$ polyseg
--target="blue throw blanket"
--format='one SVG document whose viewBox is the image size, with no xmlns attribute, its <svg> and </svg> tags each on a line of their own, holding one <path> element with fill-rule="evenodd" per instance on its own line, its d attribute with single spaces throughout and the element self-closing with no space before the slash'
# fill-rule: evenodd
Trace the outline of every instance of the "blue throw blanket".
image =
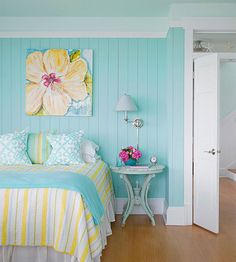
<svg viewBox="0 0 236 262">
<path fill-rule="evenodd" d="M 0 188 L 49 188 L 53 188 L 64 189 L 79 192 L 82 196 L 92 214 L 95 224 L 100 224 L 102 217 L 104 213 L 104 208 L 94 184 L 89 178 L 84 175 L 79 174 L 71 172 L 59 171 L 61 172 L 44 172 L 46 171 L 38 172 L 31 172 L 23 171 L 25 172 L 9 171 L 0 171 Z"/>
</svg>

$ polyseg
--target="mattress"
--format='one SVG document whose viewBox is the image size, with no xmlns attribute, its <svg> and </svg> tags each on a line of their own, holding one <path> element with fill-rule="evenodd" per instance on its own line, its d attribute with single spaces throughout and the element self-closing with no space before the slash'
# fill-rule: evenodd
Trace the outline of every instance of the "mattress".
<svg viewBox="0 0 236 262">
<path fill-rule="evenodd" d="M 91 214 L 80 193 L 68 190 L 48 188 L 16 189 L 0 189 L 0 199 L 2 199 L 0 206 L 0 247 L 0 261 L 7 257 L 10 250 L 15 250 L 8 247 L 38 247 L 50 249 L 61 253 L 75 261 L 93 261 L 100 257 L 103 248 L 106 242 L 106 235 L 111 232 L 108 224 L 114 219 L 114 212 L 112 212 L 113 194 L 113 190 L 111 177 L 109 169 L 103 161 L 100 160 L 93 164 L 84 164 L 73 166 L 45 166 L 41 165 L 23 166 L 0 166 L 1 171 L 8 170 L 12 170 L 20 173 L 26 171 L 36 172 L 48 171 L 68 171 L 82 174 L 87 176 L 94 182 L 103 205 L 106 212 L 101 225 L 95 225 Z"/>
</svg>

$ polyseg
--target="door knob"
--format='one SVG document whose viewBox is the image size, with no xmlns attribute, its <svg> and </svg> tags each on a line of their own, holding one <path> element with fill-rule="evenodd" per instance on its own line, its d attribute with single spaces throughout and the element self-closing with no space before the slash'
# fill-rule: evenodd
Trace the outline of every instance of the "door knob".
<svg viewBox="0 0 236 262">
<path fill-rule="evenodd" d="M 215 149 L 211 149 L 213 150 L 205 151 L 203 152 L 208 153 L 214 155 L 216 154 L 216 150 Z"/>
</svg>

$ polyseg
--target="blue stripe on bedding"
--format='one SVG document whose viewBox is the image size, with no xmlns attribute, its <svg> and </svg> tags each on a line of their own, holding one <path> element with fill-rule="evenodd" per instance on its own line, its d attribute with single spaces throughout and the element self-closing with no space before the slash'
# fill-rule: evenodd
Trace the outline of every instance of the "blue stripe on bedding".
<svg viewBox="0 0 236 262">
<path fill-rule="evenodd" d="M 8 171 L 0 171 L 0 188 L 53 188 L 64 189 L 79 192 L 82 196 L 89 209 L 92 214 L 94 221 L 96 225 L 100 224 L 102 218 L 104 214 L 104 208 L 94 184 L 87 176 L 71 172 L 64 171 L 56 172 L 31 172 L 24 171 L 26 172 Z"/>
</svg>

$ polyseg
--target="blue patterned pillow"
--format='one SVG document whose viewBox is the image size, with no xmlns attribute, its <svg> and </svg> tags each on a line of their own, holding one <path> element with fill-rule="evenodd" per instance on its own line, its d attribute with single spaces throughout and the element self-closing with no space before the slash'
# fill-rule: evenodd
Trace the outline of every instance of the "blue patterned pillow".
<svg viewBox="0 0 236 262">
<path fill-rule="evenodd" d="M 52 151 L 48 159 L 45 164 L 46 165 L 74 165 L 82 163 L 84 163 L 80 156 L 80 149 L 81 139 L 83 135 L 83 132 L 79 131 L 81 132 L 74 132 L 67 134 L 57 134 L 55 135 L 51 134 L 47 136 L 47 138 L 52 147 Z"/>
<path fill-rule="evenodd" d="M 28 132 L 24 131 L 0 135 L 0 165 L 31 165 L 31 162 L 26 151 L 27 150 L 27 146 Z"/>
</svg>

